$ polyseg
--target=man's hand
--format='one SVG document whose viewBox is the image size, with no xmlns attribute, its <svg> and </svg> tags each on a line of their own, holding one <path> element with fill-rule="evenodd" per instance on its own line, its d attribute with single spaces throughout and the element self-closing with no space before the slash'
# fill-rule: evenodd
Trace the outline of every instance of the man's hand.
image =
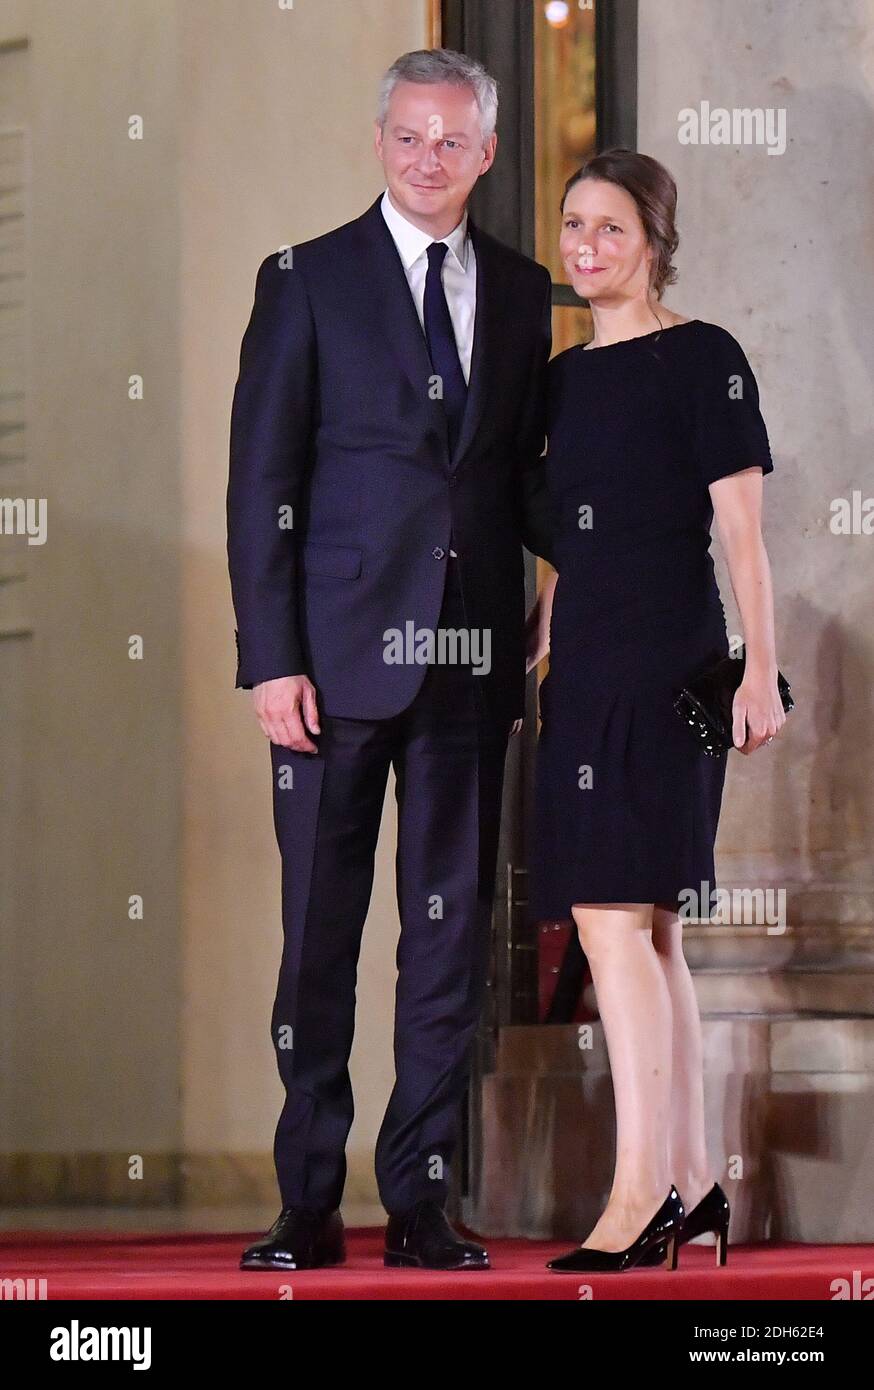
<svg viewBox="0 0 874 1390">
<path fill-rule="evenodd" d="M 317 704 L 316 691 L 306 674 L 271 679 L 253 687 L 254 708 L 263 732 L 273 743 L 296 751 L 317 752 L 317 746 L 308 738 L 307 733 L 320 733 Z"/>
</svg>

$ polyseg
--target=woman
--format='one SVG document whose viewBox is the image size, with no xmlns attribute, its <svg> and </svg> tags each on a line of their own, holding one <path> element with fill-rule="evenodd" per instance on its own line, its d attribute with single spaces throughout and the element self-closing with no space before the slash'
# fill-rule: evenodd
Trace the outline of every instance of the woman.
<svg viewBox="0 0 874 1390">
<path fill-rule="evenodd" d="M 728 1204 L 709 1167 L 704 1130 L 701 1032 L 694 987 L 682 950 L 681 895 L 714 882 L 713 853 L 727 756 L 705 756 L 672 706 L 679 688 L 728 653 L 725 619 L 709 551 L 714 512 L 742 622 L 746 651 L 745 675 L 734 700 L 734 743 L 747 755 L 773 740 L 785 719 L 777 688 L 771 579 L 760 524 L 763 475 L 773 468 L 753 374 L 739 343 L 721 327 L 674 313 L 660 303 L 664 287 L 674 281 L 676 184 L 667 170 L 651 158 L 623 149 L 596 155 L 569 180 L 562 203 L 561 255 L 572 285 L 592 305 L 593 341 L 561 353 L 551 361 L 547 470 L 558 521 L 557 570 L 529 617 L 529 669 L 550 649 L 550 668 L 541 688 L 542 727 L 537 759 L 532 909 L 535 920 L 573 918 L 591 969 L 611 1065 L 617 1120 L 616 1166 L 608 1205 L 581 1247 L 549 1263 L 554 1271 L 612 1270 L 676 1259 L 678 1244 L 705 1230 L 717 1231 L 720 1264 L 726 1259 Z"/>
</svg>

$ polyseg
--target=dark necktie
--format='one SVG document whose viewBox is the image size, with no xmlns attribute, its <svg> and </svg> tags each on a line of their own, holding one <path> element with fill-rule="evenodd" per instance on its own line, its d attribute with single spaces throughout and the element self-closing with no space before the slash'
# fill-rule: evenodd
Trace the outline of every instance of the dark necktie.
<svg viewBox="0 0 874 1390">
<path fill-rule="evenodd" d="M 467 388 L 459 356 L 450 313 L 442 283 L 442 265 L 449 248 L 445 242 L 432 242 L 427 249 L 428 265 L 424 295 L 424 329 L 434 373 L 441 378 L 443 402 L 447 419 L 450 457 L 454 451 L 459 436 L 467 398 Z"/>
</svg>

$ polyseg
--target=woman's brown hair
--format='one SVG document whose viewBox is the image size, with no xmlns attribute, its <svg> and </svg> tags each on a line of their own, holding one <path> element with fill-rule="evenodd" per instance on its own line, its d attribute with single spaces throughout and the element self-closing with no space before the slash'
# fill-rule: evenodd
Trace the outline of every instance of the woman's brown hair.
<svg viewBox="0 0 874 1390">
<path fill-rule="evenodd" d="M 567 182 L 561 201 L 562 214 L 569 191 L 578 183 L 587 179 L 610 182 L 624 189 L 635 202 L 648 243 L 653 252 L 650 285 L 660 300 L 665 286 L 676 282 L 677 272 L 672 263 L 672 257 L 680 241 L 675 225 L 677 190 L 675 180 L 667 169 L 653 158 L 625 148 L 614 148 L 591 157 Z"/>
</svg>

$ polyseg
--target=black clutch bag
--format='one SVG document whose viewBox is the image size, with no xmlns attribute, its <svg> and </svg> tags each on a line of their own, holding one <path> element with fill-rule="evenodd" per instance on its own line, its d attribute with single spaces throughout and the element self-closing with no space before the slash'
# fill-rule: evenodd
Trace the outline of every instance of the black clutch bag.
<svg viewBox="0 0 874 1390">
<path fill-rule="evenodd" d="M 719 756 L 733 748 L 733 702 L 735 694 L 743 678 L 745 666 L 745 653 L 742 646 L 736 655 L 723 657 L 717 664 L 688 683 L 675 698 L 674 706 L 707 756 Z M 795 706 L 790 687 L 783 675 L 778 670 L 777 685 L 784 711 L 788 714 Z"/>
</svg>

